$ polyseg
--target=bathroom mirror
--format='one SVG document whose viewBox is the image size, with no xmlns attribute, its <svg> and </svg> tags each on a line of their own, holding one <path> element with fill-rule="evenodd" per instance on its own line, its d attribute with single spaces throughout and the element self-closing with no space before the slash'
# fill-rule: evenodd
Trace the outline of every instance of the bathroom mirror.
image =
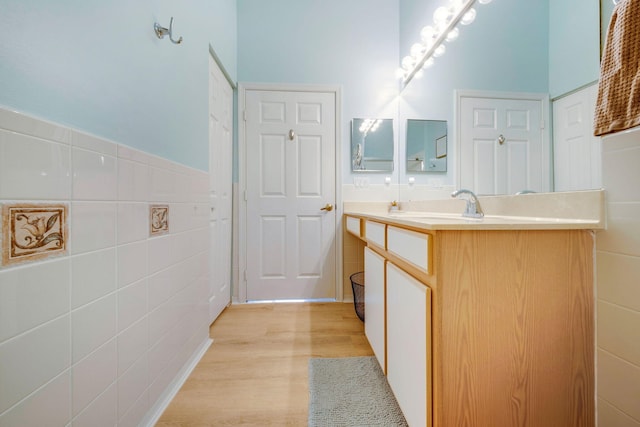
<svg viewBox="0 0 640 427">
<path fill-rule="evenodd" d="M 441 120 L 425 120 L 407 119 L 406 144 L 406 173 L 446 172 L 447 168 L 447 121 Z"/>
<path fill-rule="evenodd" d="M 389 172 L 393 171 L 393 165 L 394 161 L 393 156 L 394 149 L 393 142 L 393 119 L 357 118 L 353 118 L 351 125 L 351 163 L 353 172 Z"/>
</svg>

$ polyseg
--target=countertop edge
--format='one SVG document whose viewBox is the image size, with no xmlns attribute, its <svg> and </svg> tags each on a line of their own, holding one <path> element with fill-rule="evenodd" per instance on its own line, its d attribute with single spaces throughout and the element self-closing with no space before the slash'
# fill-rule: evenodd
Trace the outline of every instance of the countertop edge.
<svg viewBox="0 0 640 427">
<path fill-rule="evenodd" d="M 467 220 L 461 216 L 460 219 L 434 219 L 426 218 L 404 219 L 388 215 L 375 214 L 359 212 L 344 212 L 344 215 L 357 217 L 393 225 L 403 226 L 427 230 L 573 230 L 600 230 L 605 228 L 599 221 L 562 219 L 554 220 L 547 219 L 533 220 L 524 219 L 520 220 L 511 219 L 503 220 L 499 218 L 489 217 L 478 220 L 471 219 Z"/>
</svg>

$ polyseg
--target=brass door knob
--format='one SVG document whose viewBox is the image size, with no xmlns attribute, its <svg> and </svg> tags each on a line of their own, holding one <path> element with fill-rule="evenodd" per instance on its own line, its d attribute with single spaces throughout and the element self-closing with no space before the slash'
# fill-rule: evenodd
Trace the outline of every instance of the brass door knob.
<svg viewBox="0 0 640 427">
<path fill-rule="evenodd" d="M 321 209 L 321 210 L 330 211 L 334 210 L 333 209 L 333 205 L 328 203 L 322 208 Z"/>
</svg>

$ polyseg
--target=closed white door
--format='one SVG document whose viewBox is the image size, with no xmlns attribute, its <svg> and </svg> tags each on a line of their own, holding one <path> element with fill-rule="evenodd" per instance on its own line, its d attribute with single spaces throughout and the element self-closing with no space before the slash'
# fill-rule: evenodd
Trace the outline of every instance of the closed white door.
<svg viewBox="0 0 640 427">
<path fill-rule="evenodd" d="M 210 272 L 209 295 L 209 318 L 212 323 L 230 302 L 231 298 L 232 205 L 232 132 L 233 90 L 214 59 L 210 56 L 209 63 L 209 124 L 210 228 L 210 255 L 209 260 Z"/>
<path fill-rule="evenodd" d="M 248 90 L 245 95 L 246 193 L 246 300 L 311 299 L 335 298 L 335 235 L 336 231 L 335 180 L 336 94 L 331 92 L 288 92 L 264 90 Z"/>
<path fill-rule="evenodd" d="M 543 108 L 542 101 L 523 99 L 478 97 L 468 97 L 464 96 L 459 98 L 458 108 L 460 157 L 459 162 L 460 188 L 466 188 L 483 195 L 502 194 L 512 194 L 525 190 L 540 192 L 550 190 L 549 179 L 550 160 L 548 146 L 548 140 L 543 133 L 544 127 Z"/>
<path fill-rule="evenodd" d="M 602 188 L 601 172 L 601 138 L 593 135 L 593 123 L 594 111 L 597 94 L 597 83 L 553 102 L 553 135 L 554 157 L 554 191 L 571 191 Z"/>
</svg>

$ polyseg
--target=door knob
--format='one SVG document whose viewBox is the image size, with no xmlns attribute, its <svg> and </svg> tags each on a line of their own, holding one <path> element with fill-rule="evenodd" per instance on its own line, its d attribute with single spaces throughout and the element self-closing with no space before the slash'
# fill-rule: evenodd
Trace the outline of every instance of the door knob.
<svg viewBox="0 0 640 427">
<path fill-rule="evenodd" d="M 333 209 L 333 205 L 328 203 L 322 208 L 321 209 L 321 210 L 330 211 L 334 210 Z"/>
<path fill-rule="evenodd" d="M 506 139 L 505 138 L 502 134 L 498 137 L 498 139 L 497 140 L 500 145 L 503 145 Z"/>
</svg>

